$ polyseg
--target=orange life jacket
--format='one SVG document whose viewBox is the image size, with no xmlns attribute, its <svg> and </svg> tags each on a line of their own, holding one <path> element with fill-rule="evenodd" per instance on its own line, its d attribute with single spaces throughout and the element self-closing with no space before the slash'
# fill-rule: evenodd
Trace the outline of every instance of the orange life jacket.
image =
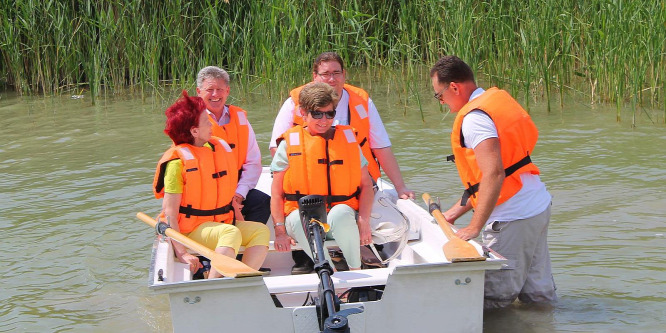
<svg viewBox="0 0 666 333">
<path fill-rule="evenodd" d="M 213 126 L 212 131 L 213 135 L 221 138 L 225 140 L 231 148 L 236 158 L 237 164 L 237 168 L 239 175 L 242 170 L 242 167 L 246 160 L 247 156 L 249 136 L 249 124 L 246 111 L 236 106 L 228 105 L 230 117 L 230 122 L 222 126 L 220 126 L 211 114 L 208 114 L 209 119 Z"/>
<path fill-rule="evenodd" d="M 481 110 L 490 117 L 496 126 L 501 149 L 501 157 L 506 177 L 503 183 L 497 205 L 501 204 L 517 193 L 522 187 L 521 174 L 527 172 L 534 174 L 539 174 L 539 169 L 531 160 L 530 155 L 536 144 L 538 137 L 538 130 L 530 117 L 520 104 L 505 91 L 495 87 L 487 90 L 480 96 L 469 102 L 458 112 L 453 125 L 451 137 L 451 143 L 453 150 L 453 158 L 446 158 L 454 161 L 465 189 L 461 203 L 464 207 L 468 198 L 474 207 L 476 207 L 478 189 L 481 178 L 481 172 L 477 164 L 473 149 L 466 147 L 462 132 L 462 126 L 463 118 L 470 112 L 474 110 Z"/>
<path fill-rule="evenodd" d="M 285 140 L 289 166 L 284 176 L 283 187 L 285 198 L 284 211 L 285 217 L 298 208 L 298 199 L 304 196 L 314 194 L 326 196 L 327 210 L 338 204 L 346 204 L 357 211 L 359 207 L 358 197 L 360 193 L 361 175 L 361 161 L 356 134 L 352 127 L 343 125 L 336 126 L 333 138 L 329 140 L 317 135 L 313 136 L 303 127 L 299 125 L 288 130 L 278 141 Z"/>
<path fill-rule="evenodd" d="M 183 192 L 179 210 L 178 221 L 179 228 L 182 233 L 189 233 L 202 223 L 212 221 L 232 224 L 234 220 L 234 213 L 231 203 L 237 186 L 238 176 L 234 154 L 228 144 L 220 138 L 212 137 L 209 143 L 212 148 L 204 147 L 198 147 L 188 144 L 175 145 L 165 152 L 158 163 L 154 178 L 153 189 L 156 198 L 164 198 L 164 179 L 167 163 L 172 160 L 179 158 L 182 162 Z"/>
<path fill-rule="evenodd" d="M 380 167 L 371 150 L 368 140 L 370 133 L 370 121 L 368 115 L 368 107 L 369 95 L 365 90 L 345 83 L 344 88 L 350 96 L 348 108 L 348 113 L 349 125 L 353 127 L 358 133 L 359 144 L 364 156 L 368 162 L 368 170 L 372 178 L 376 181 L 381 176 Z M 294 89 L 290 92 L 290 96 L 295 105 L 293 116 L 293 125 L 303 125 L 303 119 L 299 109 L 299 95 L 304 85 Z"/>
</svg>

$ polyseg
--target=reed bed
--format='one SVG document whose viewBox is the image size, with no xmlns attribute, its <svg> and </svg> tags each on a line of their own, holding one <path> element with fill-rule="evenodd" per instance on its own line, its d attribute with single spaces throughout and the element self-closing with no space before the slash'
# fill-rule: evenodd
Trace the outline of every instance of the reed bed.
<svg viewBox="0 0 666 333">
<path fill-rule="evenodd" d="M 86 89 L 94 97 L 117 93 L 127 88 L 144 93 L 169 85 L 192 87 L 197 69 L 214 63 L 230 71 L 246 93 L 260 92 L 282 97 L 289 88 L 308 79 L 313 57 L 325 50 L 338 51 L 351 67 L 368 70 L 389 69 L 403 72 L 403 93 L 421 100 L 410 88 L 423 71 L 414 68 L 431 66 L 442 54 L 456 54 L 471 64 L 483 80 L 524 93 L 526 105 L 534 98 L 563 102 L 571 92 L 584 96 L 592 103 L 616 103 L 619 107 L 629 102 L 637 111 L 644 107 L 665 109 L 664 76 L 666 72 L 666 6 L 664 1 L 569 0 L 481 1 L 475 0 L 439 1 L 317 0 L 305 2 L 289 0 L 245 1 L 198 0 L 194 1 L 109 0 L 31 1 L 0 1 L 0 86 L 24 93 L 58 94 Z"/>
</svg>

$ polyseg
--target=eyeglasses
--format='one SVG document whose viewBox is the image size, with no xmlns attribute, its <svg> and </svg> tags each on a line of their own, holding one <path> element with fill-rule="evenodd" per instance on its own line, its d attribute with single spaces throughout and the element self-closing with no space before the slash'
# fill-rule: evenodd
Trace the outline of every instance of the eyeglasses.
<svg viewBox="0 0 666 333">
<path fill-rule="evenodd" d="M 341 77 L 343 73 L 342 71 L 335 71 L 333 72 L 317 73 L 317 75 L 326 80 L 328 80 L 332 78 L 334 78 L 336 79 Z"/>
<path fill-rule="evenodd" d="M 331 110 L 333 111 L 308 111 L 314 119 L 322 119 L 325 114 L 327 119 L 332 119 L 334 118 L 336 114 L 336 110 Z"/>
<path fill-rule="evenodd" d="M 450 83 L 446 85 L 446 87 L 439 92 L 434 94 L 433 96 L 436 100 L 440 101 L 441 99 L 442 94 L 449 88 L 450 84 Z"/>
</svg>

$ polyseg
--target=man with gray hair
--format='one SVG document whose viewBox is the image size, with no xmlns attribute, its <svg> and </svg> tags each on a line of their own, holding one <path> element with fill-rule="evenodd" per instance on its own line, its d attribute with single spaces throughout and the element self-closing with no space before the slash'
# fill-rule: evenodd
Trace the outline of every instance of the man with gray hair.
<svg viewBox="0 0 666 333">
<path fill-rule="evenodd" d="M 227 141 L 236 156 L 239 175 L 239 179 L 234 198 L 234 204 L 236 208 L 243 208 L 236 215 L 236 219 L 260 222 L 266 224 L 270 216 L 270 196 L 260 191 L 255 189 L 262 171 L 261 156 L 254 132 L 247 118 L 247 112 L 239 107 L 226 104 L 230 91 L 229 74 L 224 70 L 215 66 L 209 66 L 200 70 L 197 76 L 197 95 L 203 99 L 206 106 L 209 119 L 213 125 L 213 135 L 222 138 Z"/>
</svg>

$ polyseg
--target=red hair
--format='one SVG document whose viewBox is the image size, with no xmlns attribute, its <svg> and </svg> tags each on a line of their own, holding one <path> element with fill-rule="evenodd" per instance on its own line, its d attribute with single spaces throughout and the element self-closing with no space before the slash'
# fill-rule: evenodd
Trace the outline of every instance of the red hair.
<svg viewBox="0 0 666 333">
<path fill-rule="evenodd" d="M 189 130 L 194 127 L 198 127 L 199 121 L 199 117 L 206 108 L 203 99 L 196 96 L 192 97 L 188 96 L 187 92 L 183 90 L 182 95 L 175 103 L 166 109 L 166 123 L 164 131 L 172 140 L 177 145 L 185 143 L 190 144 L 194 144 L 194 138 Z"/>
</svg>

